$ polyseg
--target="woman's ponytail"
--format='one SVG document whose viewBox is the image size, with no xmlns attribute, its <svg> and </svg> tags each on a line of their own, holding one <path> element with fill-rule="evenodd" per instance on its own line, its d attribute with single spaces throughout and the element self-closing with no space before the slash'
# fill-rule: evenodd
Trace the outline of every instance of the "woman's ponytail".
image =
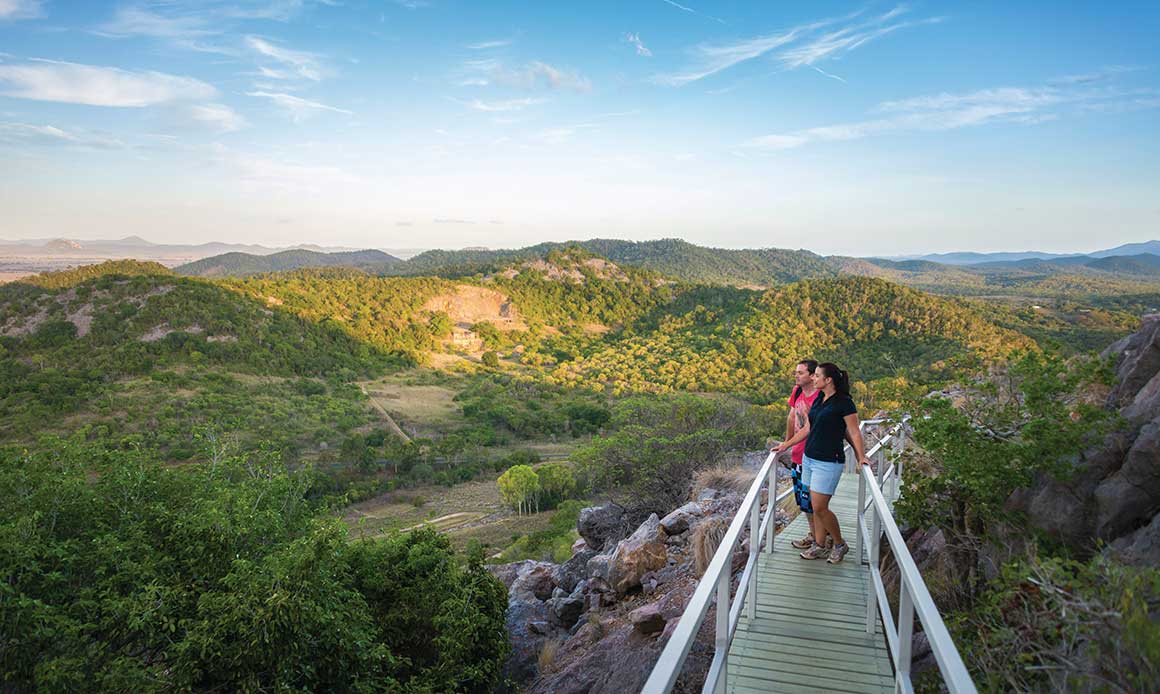
<svg viewBox="0 0 1160 694">
<path fill-rule="evenodd" d="M 820 364 L 817 368 L 823 370 L 825 376 L 832 379 L 836 393 L 840 395 L 850 396 L 850 389 L 849 376 L 847 372 L 839 368 L 836 364 L 827 362 Z"/>
</svg>

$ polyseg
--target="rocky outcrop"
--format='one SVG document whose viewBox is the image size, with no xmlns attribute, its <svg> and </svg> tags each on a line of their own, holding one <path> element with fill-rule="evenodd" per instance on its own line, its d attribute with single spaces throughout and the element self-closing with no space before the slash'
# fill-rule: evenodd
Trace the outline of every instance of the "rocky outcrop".
<svg viewBox="0 0 1160 694">
<path fill-rule="evenodd" d="M 1117 382 L 1108 395 L 1107 405 L 1123 417 L 1124 427 L 1106 437 L 1102 444 L 1085 452 L 1072 462 L 1071 474 L 1057 478 L 1043 473 L 1030 487 L 1018 491 L 1008 499 L 1007 509 L 1025 513 L 1030 523 L 1082 553 L 1094 551 L 1100 543 L 1111 544 L 1113 553 L 1122 548 L 1138 561 L 1150 556 L 1152 563 L 1160 563 L 1160 546 L 1150 542 L 1148 531 L 1160 507 L 1160 315 L 1145 316 L 1139 331 L 1115 343 L 1103 355 L 1115 359 Z"/>
<path fill-rule="evenodd" d="M 703 522 L 721 523 L 733 516 L 740 502 L 740 494 L 715 492 L 702 500 L 689 503 L 659 519 L 655 513 L 623 540 L 623 514 L 616 506 L 600 506 L 582 510 L 578 527 L 585 539 L 574 544 L 572 558 L 559 565 L 536 562 L 522 562 L 491 568 L 510 590 L 507 623 L 514 650 L 506 674 L 530 693 L 582 692 L 588 694 L 639 691 L 697 586 L 690 537 Z M 691 648 L 678 690 L 698 690 L 713 654 L 712 635 L 714 613 L 711 607 L 696 641 Z M 734 564 L 735 580 L 745 561 Z M 744 560 L 744 546 L 737 551 Z"/>
<path fill-rule="evenodd" d="M 688 530 L 692 522 L 703 514 L 703 512 L 700 504 L 696 502 L 690 502 L 666 515 L 659 524 L 667 536 L 677 536 Z"/>
<path fill-rule="evenodd" d="M 577 531 L 591 549 L 600 551 L 607 542 L 614 542 L 624 536 L 625 526 L 625 511 L 622 507 L 612 504 L 608 504 L 601 506 L 585 508 L 579 514 Z"/>
<path fill-rule="evenodd" d="M 622 595 L 641 585 L 641 578 L 647 573 L 664 567 L 667 562 L 667 551 L 657 515 L 653 513 L 631 536 L 618 544 L 610 559 L 607 580 L 612 589 Z"/>
</svg>

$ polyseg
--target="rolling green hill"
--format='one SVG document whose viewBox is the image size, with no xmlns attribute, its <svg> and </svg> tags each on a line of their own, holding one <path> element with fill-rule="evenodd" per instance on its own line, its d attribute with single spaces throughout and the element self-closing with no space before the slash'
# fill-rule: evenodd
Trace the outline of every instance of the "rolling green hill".
<svg viewBox="0 0 1160 694">
<path fill-rule="evenodd" d="M 381 251 L 370 249 L 366 250 L 324 253 L 307 250 L 290 250 L 268 255 L 256 255 L 239 252 L 233 252 L 202 259 L 174 268 L 175 273 L 189 276 L 212 277 L 236 277 L 314 267 L 344 267 L 368 269 L 378 269 L 403 261 Z"/>
</svg>

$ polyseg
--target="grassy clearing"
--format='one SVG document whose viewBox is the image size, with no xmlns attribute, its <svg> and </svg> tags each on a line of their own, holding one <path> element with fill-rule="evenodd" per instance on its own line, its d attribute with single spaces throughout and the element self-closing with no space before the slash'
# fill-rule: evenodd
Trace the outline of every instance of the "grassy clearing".
<svg viewBox="0 0 1160 694">
<path fill-rule="evenodd" d="M 343 518 L 355 534 L 376 535 L 395 530 L 406 528 L 432 520 L 460 513 L 477 514 L 481 517 L 507 512 L 500 498 L 494 477 L 458 484 L 450 488 L 439 486 L 427 486 L 401 491 L 394 491 L 352 506 L 346 510 Z"/>
<path fill-rule="evenodd" d="M 396 374 L 380 379 L 361 383 L 369 397 L 406 429 L 420 436 L 427 437 L 448 431 L 461 421 L 460 407 L 454 400 L 458 387 L 455 379 L 437 378 L 442 383 L 430 383 L 431 377 L 418 370 Z"/>
</svg>

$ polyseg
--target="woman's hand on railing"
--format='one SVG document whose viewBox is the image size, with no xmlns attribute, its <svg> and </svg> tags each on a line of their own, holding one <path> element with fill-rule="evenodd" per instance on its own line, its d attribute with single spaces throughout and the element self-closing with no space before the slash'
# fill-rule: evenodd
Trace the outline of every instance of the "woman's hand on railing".
<svg viewBox="0 0 1160 694">
<path fill-rule="evenodd" d="M 860 465 L 869 466 L 872 471 L 876 471 L 876 467 L 873 461 L 867 456 L 863 456 L 860 461 Z"/>
</svg>

